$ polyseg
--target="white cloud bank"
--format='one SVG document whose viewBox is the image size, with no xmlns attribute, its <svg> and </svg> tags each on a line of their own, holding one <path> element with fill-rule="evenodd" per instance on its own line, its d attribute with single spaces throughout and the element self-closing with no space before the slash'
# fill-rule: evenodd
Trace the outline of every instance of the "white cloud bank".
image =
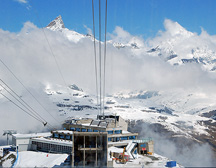
<svg viewBox="0 0 216 168">
<path fill-rule="evenodd" d="M 215 93 L 215 72 L 210 73 L 204 70 L 197 64 L 190 64 L 182 66 L 173 66 L 158 57 L 153 57 L 146 53 L 150 46 L 156 46 L 166 41 L 179 44 L 179 48 L 175 48 L 179 55 L 184 55 L 185 50 L 182 50 L 183 45 L 189 47 L 199 44 L 206 44 L 212 51 L 216 46 L 216 37 L 208 35 L 204 30 L 200 35 L 188 32 L 178 24 L 169 20 L 165 20 L 165 26 L 166 30 L 154 38 L 145 41 L 140 37 L 133 36 L 118 26 L 110 36 L 114 42 L 126 42 L 131 43 L 136 42 L 140 48 L 139 50 L 133 50 L 126 48 L 118 50 L 110 44 L 107 45 L 107 77 L 106 79 L 107 93 L 110 93 L 123 90 L 136 90 L 140 89 L 147 90 L 168 90 L 180 88 L 191 90 L 197 90 L 205 92 Z M 93 42 L 88 38 L 83 38 L 77 43 L 70 41 L 60 32 L 55 32 L 45 29 L 46 38 L 41 29 L 37 28 L 33 23 L 26 22 L 22 30 L 17 34 L 6 31 L 0 29 L 0 43 L 1 59 L 16 75 L 43 103 L 53 115 L 57 115 L 57 109 L 49 101 L 44 94 L 43 91 L 47 84 L 59 84 L 64 85 L 64 82 L 59 74 L 58 68 L 53 57 L 56 59 L 67 84 L 75 84 L 89 92 L 95 93 L 95 80 L 94 61 Z M 15 107 L 9 102 L 0 96 L 1 105 L 0 116 L 1 120 L 0 124 L 1 130 L 6 129 L 15 129 L 27 131 L 32 130 L 32 131 L 42 129 L 41 123 L 39 123 Z M 37 103 L 32 100 L 28 94 L 3 64 L 0 64 L 1 78 L 3 80 L 34 107 L 39 110 L 41 114 L 45 115 L 45 113 Z M 47 38 L 54 54 L 52 55 L 46 39 Z M 178 39 L 173 42 L 172 39 Z"/>
</svg>

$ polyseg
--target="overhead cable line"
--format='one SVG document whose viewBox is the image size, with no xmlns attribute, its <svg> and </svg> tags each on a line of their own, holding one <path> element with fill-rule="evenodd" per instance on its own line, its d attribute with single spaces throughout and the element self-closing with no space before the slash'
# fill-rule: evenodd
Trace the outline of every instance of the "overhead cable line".
<svg viewBox="0 0 216 168">
<path fill-rule="evenodd" d="M 102 86 L 101 88 L 102 84 L 102 71 L 101 73 L 102 69 L 102 65 L 101 50 L 101 0 L 99 0 L 99 74 L 100 78 L 99 76 L 100 82 L 99 80 L 100 84 L 100 115 L 102 111 Z"/>
<path fill-rule="evenodd" d="M 10 69 L 0 58 L 0 61 L 7 69 L 14 77 L 23 87 L 34 99 L 47 113 L 49 113 L 50 116 L 58 122 L 51 114 L 46 108 L 45 110 L 45 108 L 38 100 L 29 90 L 28 88 L 27 90 L 27 88 L 21 81 Z"/>
<path fill-rule="evenodd" d="M 106 40 L 107 28 L 107 0 L 106 1 L 105 16 L 105 35 L 104 50 L 104 74 L 103 89 L 103 116 L 104 114 L 105 107 L 104 106 L 105 96 L 105 88 L 106 84 L 105 86 L 106 71 L 106 42 L 107 38 Z"/>
<path fill-rule="evenodd" d="M 55 63 L 57 67 L 57 69 L 61 78 L 62 78 L 64 84 L 68 91 L 69 95 L 71 95 L 65 79 L 62 72 L 57 60 L 52 48 L 49 41 L 44 29 L 42 25 L 39 17 L 36 10 L 33 10 L 35 14 L 37 19 L 38 19 L 39 23 L 45 38 L 50 50 L 51 54 L 53 57 L 55 61 Z M 61 124 L 58 120 L 57 122 L 59 122 Z"/>
<path fill-rule="evenodd" d="M 30 113 L 26 110 L 24 109 L 20 106 L 5 95 L 1 92 L 0 93 L 3 97 L 4 97 L 9 101 L 12 103 L 27 114 L 35 119 L 40 122 L 45 126 L 48 126 L 51 130 L 51 128 L 55 129 L 55 127 L 54 127 L 50 124 L 46 122 L 47 123 L 45 123 Z"/>
<path fill-rule="evenodd" d="M 40 122 L 42 122 L 44 124 L 41 120 L 36 117 L 21 107 L 9 98 L 1 92 L 0 93 L 3 97 L 4 97 L 9 101 L 19 108 L 26 113 Z"/>
<path fill-rule="evenodd" d="M 57 61 L 56 56 L 55 56 L 52 48 L 46 34 L 44 29 L 42 25 L 39 17 L 36 10 L 33 9 L 33 11 L 35 14 L 41 28 L 45 38 L 50 50 L 51 54 L 53 57 L 57 66 L 57 68 L 62 79 L 66 87 L 67 87 L 66 81 L 63 75 L 59 65 Z"/>
<path fill-rule="evenodd" d="M 56 58 L 56 56 L 55 56 L 50 44 L 45 32 L 43 27 L 42 26 L 42 30 L 44 34 L 46 40 L 50 49 L 51 53 L 51 54 L 53 57 L 57 66 L 57 68 L 62 79 L 66 87 L 67 87 L 67 85 L 64 77 L 61 70 Z"/>
<path fill-rule="evenodd" d="M 28 104 L 12 89 L 1 79 L 0 80 L 6 87 L 5 88 L 1 83 L 0 85 L 3 89 L 4 88 L 5 92 L 6 91 L 21 104 L 28 110 L 30 111 L 44 123 L 48 122 L 38 113 Z"/>
<path fill-rule="evenodd" d="M 92 0 L 92 9 L 93 23 L 93 29 L 94 43 L 94 57 L 95 63 L 94 61 L 95 65 L 95 72 L 96 86 L 96 93 L 97 103 L 97 107 L 98 107 L 99 102 L 98 99 L 98 82 L 97 67 L 97 60 L 96 47 L 95 32 L 95 27 L 94 12 L 94 0 Z M 98 110 L 98 114 L 99 113 L 99 109 L 97 108 Z"/>
<path fill-rule="evenodd" d="M 95 70 L 96 80 L 97 104 L 98 102 L 98 91 L 99 93 L 99 107 L 100 107 L 99 111 L 99 115 L 104 115 L 104 111 L 105 107 L 104 105 L 105 99 L 105 88 L 106 68 L 106 45 L 107 23 L 107 0 L 106 0 L 105 17 L 105 34 L 104 51 L 104 55 L 102 58 L 101 47 L 101 10 L 101 0 L 99 0 L 99 43 L 99 49 L 98 47 L 99 55 L 98 53 L 99 60 L 99 64 L 97 64 L 96 48 L 95 39 L 95 29 L 94 12 L 94 4 L 93 0 L 92 1 L 92 5 L 93 21 L 93 25 L 94 41 L 94 45 L 95 63 Z M 97 71 L 98 71 L 97 66 L 99 66 L 99 74 L 98 76 Z M 97 77 L 99 76 L 99 82 L 98 82 Z M 103 63 L 103 69 L 102 66 L 102 61 Z M 99 83 L 99 88 L 98 90 L 98 85 Z"/>
<path fill-rule="evenodd" d="M 23 110 L 25 108 L 26 108 L 25 113 L 28 109 L 29 112 L 26 113 L 29 114 L 30 112 L 30 116 L 34 116 L 35 120 L 37 117 L 37 120 L 41 122 L 41 124 L 42 122 L 44 126 L 46 126 L 54 128 L 56 127 L 54 127 L 50 124 L 39 114 L 29 105 L 22 99 L 21 98 L 18 94 L 11 89 L 5 82 L 0 79 L 15 95 L 19 98 L 17 98 L 5 87 L 1 84 L 0 85 L 4 90 L 8 92 L 11 96 L 19 102 L 24 108 L 20 108 L 22 107 L 20 106 L 16 103 L 3 94 L 1 93 L 3 96 L 15 105 Z M 51 126 L 48 126 L 49 125 Z"/>
<path fill-rule="evenodd" d="M 24 104 L 17 98 L 9 91 L 2 85 L 0 84 L 1 87 L 6 91 L 15 99 L 25 108 L 29 111 L 30 111 L 28 107 Z M 42 119 L 35 114 L 33 113 L 31 114 L 35 116 L 35 118 L 36 118 L 43 123 L 46 123 L 42 120 L 44 119 Z"/>
</svg>

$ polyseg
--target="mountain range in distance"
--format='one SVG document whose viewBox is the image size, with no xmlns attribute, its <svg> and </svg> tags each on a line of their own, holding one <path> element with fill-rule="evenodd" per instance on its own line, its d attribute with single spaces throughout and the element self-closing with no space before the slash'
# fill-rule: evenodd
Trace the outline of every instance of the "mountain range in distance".
<svg viewBox="0 0 216 168">
<path fill-rule="evenodd" d="M 107 95 L 105 99 L 105 112 L 109 114 L 114 112 L 127 120 L 132 129 L 136 128 L 135 130 L 146 136 L 150 135 L 155 136 L 151 133 L 143 133 L 141 128 L 136 125 L 143 125 L 146 130 L 146 123 L 151 130 L 162 136 L 166 136 L 170 141 L 181 143 L 180 148 L 184 145 L 193 146 L 193 144 L 209 144 L 216 155 L 216 108 L 215 95 L 210 95 L 194 90 L 190 91 L 182 89 L 174 89 L 167 91 L 153 90 L 135 90 L 125 91 L 120 91 L 111 95 Z M 171 66 L 180 67 L 193 65 L 200 66 L 204 72 L 215 73 L 216 65 L 216 52 L 215 54 L 216 40 L 213 36 L 209 36 L 203 29 L 200 35 L 188 31 L 176 22 L 166 19 L 164 23 L 166 31 L 161 33 L 156 38 L 148 40 L 148 45 L 139 37 L 130 36 L 126 39 L 117 36 L 107 42 L 110 45 L 114 47 L 118 50 L 125 50 L 130 52 L 132 57 L 136 57 L 140 59 L 145 55 L 162 60 L 170 64 Z M 71 94 L 67 93 L 66 88 L 58 85 L 45 91 L 54 103 L 58 106 L 60 115 L 69 117 L 73 116 L 88 117 L 96 116 L 98 113 L 97 99 L 95 95 L 89 94 L 80 89 L 75 89 L 69 86 Z M 77 43 L 85 38 L 90 38 L 93 42 L 93 34 L 84 35 L 68 29 L 66 29 L 60 15 L 46 27 L 53 31 L 58 31 L 70 41 Z"/>
</svg>

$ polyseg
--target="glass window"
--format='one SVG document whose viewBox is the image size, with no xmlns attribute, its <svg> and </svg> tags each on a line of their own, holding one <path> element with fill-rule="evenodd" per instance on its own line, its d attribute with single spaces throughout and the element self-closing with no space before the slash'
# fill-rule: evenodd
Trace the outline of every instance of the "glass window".
<svg viewBox="0 0 216 168">
<path fill-rule="evenodd" d="M 64 135 L 62 134 L 61 133 L 59 137 L 61 138 L 59 139 L 64 139 Z"/>
<path fill-rule="evenodd" d="M 100 132 L 98 130 L 94 130 L 94 132 Z"/>
<path fill-rule="evenodd" d="M 82 130 L 80 128 L 76 128 L 76 131 L 80 132 Z"/>
<path fill-rule="evenodd" d="M 56 133 L 54 133 L 53 136 L 54 138 L 58 138 L 60 136 Z"/>
<path fill-rule="evenodd" d="M 141 144 L 140 147 L 146 147 L 146 144 Z"/>
<path fill-rule="evenodd" d="M 71 127 L 70 130 L 75 131 L 75 128 Z"/>
<path fill-rule="evenodd" d="M 135 139 L 135 136 L 129 136 L 129 139 Z"/>
<path fill-rule="evenodd" d="M 93 130 L 91 129 L 87 129 L 88 132 L 93 132 Z"/>
<path fill-rule="evenodd" d="M 121 140 L 127 140 L 129 138 L 125 137 L 121 137 Z"/>
<path fill-rule="evenodd" d="M 112 138 L 108 138 L 108 141 L 112 141 Z"/>
<path fill-rule="evenodd" d="M 109 135 L 110 134 L 114 134 L 113 133 L 112 129 L 111 131 L 107 131 Z"/>
<path fill-rule="evenodd" d="M 66 135 L 66 139 L 69 140 L 71 139 L 71 136 L 70 135 Z"/>
<path fill-rule="evenodd" d="M 86 132 L 86 129 L 84 128 L 82 128 L 82 132 Z"/>
<path fill-rule="evenodd" d="M 115 130 L 115 134 L 121 134 L 122 131 L 120 130 Z"/>
</svg>

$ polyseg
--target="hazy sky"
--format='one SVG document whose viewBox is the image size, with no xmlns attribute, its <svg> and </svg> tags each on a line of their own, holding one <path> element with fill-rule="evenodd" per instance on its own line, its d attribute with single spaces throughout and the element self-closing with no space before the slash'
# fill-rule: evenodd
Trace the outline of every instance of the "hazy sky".
<svg viewBox="0 0 216 168">
<path fill-rule="evenodd" d="M 190 31 L 200 33 L 202 27 L 210 34 L 216 34 L 216 27 L 215 29 L 216 21 L 216 0 L 108 0 L 108 32 L 112 32 L 116 26 L 120 26 L 133 35 L 141 35 L 145 38 L 155 36 L 159 30 L 164 30 L 163 25 L 164 19 L 170 19 L 177 22 Z M 27 21 L 33 22 L 38 27 L 43 27 L 45 26 L 59 15 L 62 15 L 66 27 L 85 34 L 86 30 L 85 26 L 92 28 L 92 0 L 1 0 L 0 11 L 0 28 L 14 32 L 18 32 L 22 28 L 24 23 Z M 95 4 L 95 13 L 98 21 L 98 0 L 94 0 Z M 104 11 L 105 7 L 104 4 L 105 0 L 102 0 L 102 14 L 103 12 L 102 20 L 104 20 Z"/>
</svg>

